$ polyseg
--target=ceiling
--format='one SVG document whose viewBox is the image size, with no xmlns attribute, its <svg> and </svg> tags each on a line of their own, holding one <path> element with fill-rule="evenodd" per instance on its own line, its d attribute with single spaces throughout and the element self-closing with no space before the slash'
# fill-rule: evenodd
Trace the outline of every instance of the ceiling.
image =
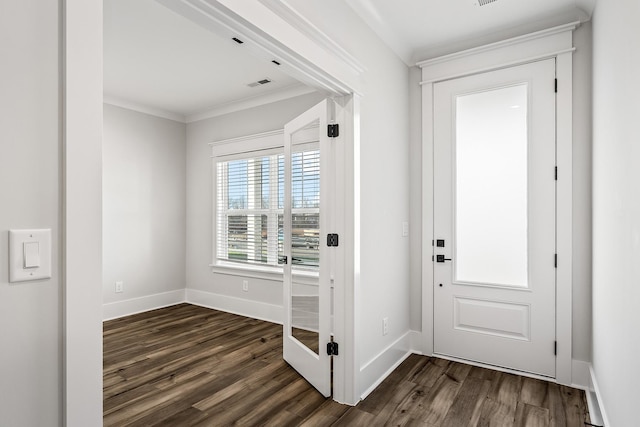
<svg viewBox="0 0 640 427">
<path fill-rule="evenodd" d="M 205 28 L 182 16 L 155 0 L 104 0 L 104 92 L 105 102 L 185 122 L 197 120 L 314 91 L 284 73 L 276 64 L 250 53 L 247 46 L 235 42 L 221 32 Z M 590 20 L 596 0 L 344 0 L 408 66 L 418 61 L 569 22 Z M 266 78 L 272 82 L 254 87 L 247 85 Z M 479 6 L 478 1 L 490 3 Z"/>
<path fill-rule="evenodd" d="M 246 52 L 244 46 L 201 27 L 153 0 L 104 0 L 104 96 L 106 102 L 182 121 L 190 121 L 190 118 L 207 116 L 207 112 L 230 112 L 230 106 L 258 104 L 263 100 L 272 102 L 276 93 L 286 97 L 312 91 L 279 70 L 277 65 L 263 59 L 259 59 Z M 254 87 L 246 85 L 266 78 L 271 79 L 271 83 Z"/>
<path fill-rule="evenodd" d="M 553 26 L 575 21 L 588 21 L 593 11 L 595 0 L 493 0 L 481 6 L 474 0 L 346 0 L 351 7 L 378 35 L 402 59 L 409 65 L 414 65 L 418 61 L 532 32 Z"/>
</svg>

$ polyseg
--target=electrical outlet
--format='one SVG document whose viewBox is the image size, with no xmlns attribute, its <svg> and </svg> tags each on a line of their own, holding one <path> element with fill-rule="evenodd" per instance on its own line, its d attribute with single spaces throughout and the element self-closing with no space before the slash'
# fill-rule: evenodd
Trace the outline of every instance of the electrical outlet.
<svg viewBox="0 0 640 427">
<path fill-rule="evenodd" d="M 248 280 L 243 280 L 242 286 L 242 290 L 245 292 L 248 292 Z"/>
<path fill-rule="evenodd" d="M 120 293 L 124 292 L 124 285 L 122 281 L 119 281 L 115 282 L 115 291 L 116 293 Z"/>
<path fill-rule="evenodd" d="M 407 237 L 409 234 L 409 223 L 407 222 L 402 222 L 402 235 L 403 237 Z"/>
<path fill-rule="evenodd" d="M 382 319 L 383 321 L 383 335 L 387 335 L 388 333 L 388 317 L 386 317 Z"/>
</svg>

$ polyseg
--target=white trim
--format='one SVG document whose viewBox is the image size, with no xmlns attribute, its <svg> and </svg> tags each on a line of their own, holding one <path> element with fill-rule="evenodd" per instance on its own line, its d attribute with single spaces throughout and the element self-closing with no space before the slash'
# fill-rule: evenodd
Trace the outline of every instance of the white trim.
<svg viewBox="0 0 640 427">
<path fill-rule="evenodd" d="M 257 301 L 238 298 L 214 293 L 210 292 L 187 288 L 185 291 L 186 302 L 204 307 L 265 321 L 279 324 L 283 324 L 283 310 L 282 306 L 265 303 Z"/>
<path fill-rule="evenodd" d="M 555 57 L 561 54 L 573 52 L 577 49 L 575 47 L 558 51 L 550 52 L 510 62 L 493 64 L 489 66 L 482 68 L 467 71 L 451 75 L 440 76 L 434 79 L 421 81 L 419 85 L 438 82 L 467 76 L 495 70 L 505 68 Z"/>
<path fill-rule="evenodd" d="M 105 94 L 102 101 L 106 104 L 158 117 L 167 119 L 186 124 L 221 116 L 227 114 L 261 106 L 316 92 L 316 89 L 302 84 L 294 84 L 272 92 L 217 105 L 199 112 L 186 115 L 144 105 L 136 102 Z"/>
<path fill-rule="evenodd" d="M 361 365 L 359 378 L 360 388 L 360 399 L 363 400 L 390 374 L 409 356 L 413 353 L 411 346 L 411 331 L 408 331 L 376 355 L 365 363 Z"/>
<path fill-rule="evenodd" d="M 422 85 L 422 167 L 422 266 L 421 270 L 422 300 L 422 320 L 423 350 L 424 354 L 432 354 L 434 349 L 434 320 L 433 316 L 434 302 L 433 288 L 434 272 L 433 262 L 424 261 L 430 260 L 434 253 L 434 249 L 431 243 L 434 238 L 433 220 L 434 204 L 433 196 L 434 176 L 433 128 L 432 124 L 434 111 L 433 104 L 433 83 Z"/>
<path fill-rule="evenodd" d="M 103 304 L 103 321 L 110 320 L 148 311 L 173 305 L 185 302 L 185 289 L 171 291 L 150 295 L 109 303 Z"/>
<path fill-rule="evenodd" d="M 94 106 L 103 104 L 101 47 L 102 33 L 102 1 L 67 0 L 63 3 L 64 13 L 61 28 L 69 37 L 63 40 L 67 81 L 62 94 L 78 114 L 65 117 L 67 129 L 80 130 L 70 145 L 62 147 L 62 156 L 66 161 L 63 174 L 77 186 L 88 191 L 68 192 L 65 202 L 73 214 L 72 230 L 64 229 L 63 249 L 75 256 L 62 262 L 76 274 L 66 280 L 64 315 L 64 361 L 65 426 L 100 425 L 102 418 L 101 287 L 87 285 L 101 282 L 101 228 L 99 221 L 101 209 L 95 210 L 87 201 L 100 200 L 101 185 L 92 179 L 100 170 L 101 112 L 93 118 Z M 157 0 L 213 32 L 220 26 L 227 35 L 243 36 L 245 46 L 266 58 L 283 60 L 281 69 L 302 81 L 336 95 L 360 93 L 363 78 L 331 52 L 327 52 L 260 3 L 229 0 Z M 359 231 L 355 230 L 359 216 L 359 197 L 354 198 L 345 197 L 344 213 L 346 221 L 344 248 L 345 276 L 336 280 L 335 296 L 344 305 L 335 307 L 336 333 L 345 349 L 334 365 L 343 374 L 335 377 L 334 399 L 348 402 L 357 401 L 355 358 L 354 286 L 359 286 Z M 358 193 L 359 167 L 359 98 L 354 96 L 353 108 L 345 116 L 344 149 L 348 156 L 346 186 L 354 184 L 343 191 Z"/>
<path fill-rule="evenodd" d="M 573 238 L 573 163 L 573 119 L 572 106 L 573 102 L 572 87 L 572 53 L 568 52 L 558 55 L 556 62 L 556 76 L 558 80 L 558 91 L 556 95 L 556 163 L 558 170 L 558 178 L 556 182 L 556 245 L 557 257 L 556 280 L 556 338 L 558 342 L 556 364 L 556 378 L 559 383 L 566 384 L 571 384 L 572 338 L 572 318 L 573 250 L 572 246 Z"/>
<path fill-rule="evenodd" d="M 218 105 L 204 111 L 187 115 L 183 119 L 185 123 L 191 123 L 216 117 L 231 113 L 277 102 L 316 92 L 314 88 L 300 84 L 296 84 L 274 92 L 238 100 Z"/>
<path fill-rule="evenodd" d="M 458 59 L 488 52 L 514 46 L 519 46 L 523 43 L 547 37 L 558 34 L 562 34 L 574 30 L 580 25 L 580 21 L 576 21 L 570 23 L 527 34 L 469 49 L 421 61 L 416 64 L 420 68 L 428 67 L 436 64 L 445 63 Z"/>
<path fill-rule="evenodd" d="M 571 387 L 572 387 L 584 390 L 588 390 L 590 387 L 590 363 L 583 361 L 574 359 L 572 362 L 572 374 Z"/>
<path fill-rule="evenodd" d="M 420 331 L 409 330 L 410 348 L 414 354 L 420 355 L 431 354 L 424 351 L 424 340 L 423 335 Z"/>
<path fill-rule="evenodd" d="M 604 403 L 596 378 L 595 372 L 591 364 L 589 369 L 590 373 L 590 379 L 591 385 L 590 390 L 593 390 L 593 393 L 587 393 L 587 400 L 592 424 L 599 424 L 607 427 L 611 426 L 610 422 L 605 410 Z"/>
<path fill-rule="evenodd" d="M 439 81 L 462 76 L 526 63 L 536 59 L 542 59 L 554 57 L 573 49 L 572 32 L 578 26 L 579 22 L 563 25 L 543 31 L 508 39 L 503 41 L 419 62 L 418 66 L 422 69 L 422 82 Z"/>
<path fill-rule="evenodd" d="M 211 142 L 209 145 L 211 148 L 211 158 L 214 159 L 213 168 L 214 180 L 215 182 L 215 165 L 217 158 L 221 158 L 227 156 L 233 156 L 245 154 L 245 158 L 248 154 L 268 150 L 277 149 L 280 151 L 276 154 L 283 154 L 284 137 L 283 130 L 275 130 L 267 132 Z"/>
<path fill-rule="evenodd" d="M 60 294 L 61 334 L 54 340 L 61 340 L 62 361 L 59 372 L 51 374 L 60 380 L 60 395 L 58 399 L 62 413 L 62 424 L 69 427 L 92 426 L 102 425 L 103 419 L 102 366 L 102 279 L 102 163 L 103 87 L 102 83 L 103 71 L 102 44 L 103 36 L 103 10 L 101 1 L 65 0 L 60 3 L 60 55 L 61 77 L 60 99 L 62 143 L 60 147 L 61 178 L 59 199 L 49 201 L 55 207 L 60 200 L 61 218 L 61 244 L 59 248 L 61 255 L 62 290 Z M 51 158 L 51 165 L 58 161 Z"/>
<path fill-rule="evenodd" d="M 557 182 L 557 250 L 558 256 L 556 306 L 556 337 L 558 344 L 558 353 L 556 359 L 556 382 L 567 385 L 572 383 L 572 226 L 572 74 L 573 30 L 580 24 L 576 22 L 433 59 L 417 63 L 422 69 L 422 171 L 422 202 L 423 222 L 422 245 L 422 330 L 425 355 L 433 353 L 433 264 L 431 260 L 433 233 L 433 82 L 457 76 L 472 74 L 479 70 L 486 71 L 502 68 L 507 64 L 514 65 L 530 62 L 532 58 L 542 59 L 550 56 L 556 59 L 556 71 L 559 87 L 556 99 L 556 126 L 557 142 L 556 153 L 559 178 Z"/>
<path fill-rule="evenodd" d="M 342 47 L 297 11 L 285 0 L 258 0 L 262 3 L 277 15 L 317 44 L 327 50 L 332 52 L 346 64 L 356 73 L 362 73 L 366 71 L 366 67 Z"/>
<path fill-rule="evenodd" d="M 185 117 L 184 115 L 153 107 L 149 107 L 135 102 L 122 99 L 117 97 L 106 95 L 103 95 L 103 103 L 106 104 L 122 108 L 157 117 L 172 120 L 181 123 L 186 123 Z"/>
</svg>

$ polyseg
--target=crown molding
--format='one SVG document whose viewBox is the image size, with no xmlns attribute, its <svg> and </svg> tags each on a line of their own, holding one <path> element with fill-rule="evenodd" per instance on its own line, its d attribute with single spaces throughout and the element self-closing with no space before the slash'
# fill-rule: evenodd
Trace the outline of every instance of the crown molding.
<svg viewBox="0 0 640 427">
<path fill-rule="evenodd" d="M 315 89 L 301 84 L 297 84 L 280 90 L 265 94 L 248 98 L 238 100 L 222 104 L 202 112 L 187 115 L 185 119 L 185 123 L 191 123 L 220 116 L 227 114 L 252 108 L 284 100 L 311 93 L 316 92 Z"/>
<path fill-rule="evenodd" d="M 274 13 L 290 25 L 326 50 L 331 52 L 351 68 L 355 73 L 359 74 L 366 71 L 366 67 L 325 33 L 322 31 L 290 5 L 287 0 L 258 0 Z"/>
<path fill-rule="evenodd" d="M 180 114 L 157 108 L 146 106 L 145 105 L 105 94 L 103 97 L 103 103 L 106 104 L 122 108 L 161 118 L 167 119 L 182 123 L 186 123 L 185 116 Z"/>
</svg>

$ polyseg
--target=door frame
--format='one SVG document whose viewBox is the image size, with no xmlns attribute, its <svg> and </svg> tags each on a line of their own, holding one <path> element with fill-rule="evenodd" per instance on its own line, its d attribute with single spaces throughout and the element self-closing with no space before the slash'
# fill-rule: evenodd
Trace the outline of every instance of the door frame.
<svg viewBox="0 0 640 427">
<path fill-rule="evenodd" d="M 435 83 L 452 79 L 528 63 L 539 60 L 552 58 L 556 60 L 556 76 L 558 83 L 556 98 L 556 162 L 558 169 L 558 177 L 556 195 L 556 242 L 558 261 L 556 272 L 556 337 L 557 341 L 556 382 L 568 385 L 572 384 L 572 187 L 572 75 L 573 31 L 579 26 L 578 21 L 530 34 L 419 62 L 417 66 L 421 68 L 422 78 L 420 84 L 422 88 L 422 237 L 422 350 L 424 354 L 433 354 L 434 332 L 433 303 L 434 283 L 434 265 L 432 261 L 434 232 L 433 223 L 434 201 L 433 152 L 434 122 L 433 89 Z"/>
<path fill-rule="evenodd" d="M 70 426 L 97 425 L 102 422 L 102 216 L 101 198 L 103 78 L 102 74 L 103 0 L 61 0 L 60 5 L 60 48 L 62 125 L 61 166 L 62 239 L 63 305 L 60 313 L 63 320 L 61 350 L 63 355 L 61 397 L 64 424 Z M 218 25 L 230 34 L 241 35 L 251 51 L 270 59 L 281 58 L 284 71 L 333 97 L 343 108 L 338 120 L 344 143 L 337 155 L 338 177 L 344 185 L 337 197 L 335 209 L 339 212 L 336 230 L 340 235 L 341 265 L 337 268 L 335 278 L 334 335 L 342 344 L 339 357 L 334 360 L 334 400 L 354 405 L 359 399 L 356 392 L 355 311 L 354 291 L 359 282 L 359 239 L 357 223 L 359 212 L 359 131 L 361 75 L 365 69 L 360 63 L 321 31 L 308 26 L 303 17 L 283 3 L 270 8 L 261 2 L 251 3 L 222 0 L 207 0 L 205 9 L 191 17 L 200 24 Z M 201 2 L 186 0 L 194 5 L 204 6 Z"/>
</svg>

